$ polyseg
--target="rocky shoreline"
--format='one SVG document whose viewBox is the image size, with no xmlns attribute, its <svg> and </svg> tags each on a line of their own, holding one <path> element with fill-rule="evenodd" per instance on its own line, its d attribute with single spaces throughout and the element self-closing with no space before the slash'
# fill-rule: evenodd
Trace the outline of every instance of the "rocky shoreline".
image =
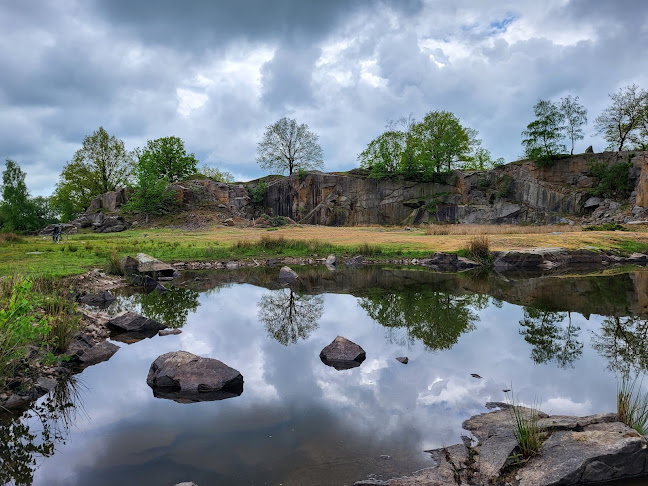
<svg viewBox="0 0 648 486">
<path fill-rule="evenodd" d="M 586 248 L 575 250 L 568 250 L 561 248 L 533 248 L 528 250 L 492 252 L 490 260 L 481 262 L 449 253 L 436 253 L 427 258 L 365 258 L 359 255 L 338 260 L 333 254 L 326 258 L 297 258 L 293 257 L 223 261 L 180 262 L 169 265 L 145 255 L 137 255 L 142 261 L 138 263 L 137 258 L 125 257 L 122 261 L 124 273 L 130 276 L 136 276 L 140 285 L 164 291 L 163 281 L 171 280 L 183 270 L 227 269 L 231 270 L 254 267 L 279 267 L 289 265 L 324 265 L 333 272 L 338 264 L 353 267 L 384 264 L 424 267 L 436 272 L 461 272 L 485 267 L 500 272 L 523 271 L 537 271 L 550 274 L 556 271 L 575 270 L 598 270 L 623 265 L 648 266 L 648 255 L 639 253 L 623 256 L 615 252 Z M 80 372 L 87 367 L 107 359 L 118 350 L 117 346 L 106 341 L 110 335 L 108 322 L 110 318 L 107 314 L 90 310 L 86 307 L 79 307 L 82 314 L 81 327 L 67 352 L 73 359 L 55 366 L 39 365 L 37 375 L 22 381 L 15 381 L 9 385 L 9 389 L 0 391 L 0 409 L 22 409 L 54 388 L 58 380 L 71 374 Z M 73 285 L 79 302 L 89 304 L 100 304 L 108 298 L 105 291 L 130 285 L 125 278 L 106 274 L 96 269 L 74 279 Z M 38 359 L 35 353 L 30 359 Z"/>
<path fill-rule="evenodd" d="M 473 416 L 461 425 L 472 435 L 462 437 L 464 443 L 429 451 L 435 466 L 415 472 L 410 476 L 382 481 L 370 478 L 356 482 L 354 486 L 413 486 L 417 485 L 440 486 L 485 485 L 540 486 L 589 484 L 638 477 L 648 474 L 648 443 L 646 438 L 633 429 L 620 422 L 614 413 L 600 414 L 581 417 L 556 415 L 552 416 L 538 411 L 540 427 L 545 430 L 546 437 L 539 454 L 524 462 L 516 462 L 517 442 L 513 434 L 511 405 L 495 402 L 486 404 L 487 408 L 500 410 Z M 531 413 L 530 409 L 520 407 L 524 413 Z"/>
</svg>

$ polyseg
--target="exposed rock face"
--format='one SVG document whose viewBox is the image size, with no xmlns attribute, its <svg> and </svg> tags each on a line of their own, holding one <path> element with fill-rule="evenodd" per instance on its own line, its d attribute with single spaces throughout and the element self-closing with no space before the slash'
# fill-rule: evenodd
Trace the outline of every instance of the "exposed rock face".
<svg viewBox="0 0 648 486">
<path fill-rule="evenodd" d="M 332 343 L 325 347 L 320 353 L 320 358 L 324 364 L 333 367 L 337 370 L 344 370 L 358 367 L 366 358 L 366 353 L 360 346 L 341 336 L 337 336 Z"/>
<path fill-rule="evenodd" d="M 215 359 L 200 357 L 185 351 L 178 351 L 164 354 L 157 358 L 151 365 L 146 382 L 153 389 L 155 397 L 171 399 L 182 403 L 191 402 L 219 400 L 239 396 L 243 390 L 243 377 L 238 371 Z"/>
<path fill-rule="evenodd" d="M 358 481 L 356 485 L 379 485 L 400 486 L 429 485 L 515 484 L 521 486 L 545 486 L 572 485 L 602 482 L 648 474 L 648 452 L 646 439 L 629 427 L 617 421 L 616 414 L 600 414 L 583 417 L 549 416 L 540 412 L 539 424 L 551 435 L 543 444 L 540 453 L 530 459 L 518 469 L 511 469 L 511 456 L 517 445 L 513 432 L 509 406 L 499 403 L 486 405 L 503 406 L 504 410 L 477 415 L 464 422 L 463 426 L 479 440 L 474 447 L 468 437 L 464 444 L 430 451 L 437 466 L 416 472 L 410 477 L 398 478 L 385 481 Z M 527 414 L 532 411 L 523 408 L 522 412 Z"/>
<path fill-rule="evenodd" d="M 550 223 L 558 222 L 566 215 L 584 216 L 592 206 L 584 207 L 597 180 L 590 173 L 589 164 L 593 161 L 602 162 L 608 165 L 624 162 L 631 158 L 633 166 L 629 182 L 636 190 L 626 203 L 644 209 L 648 208 L 648 152 L 606 152 L 599 154 L 584 154 L 557 161 L 552 167 L 540 168 L 530 162 L 509 164 L 490 171 L 453 172 L 434 182 L 423 183 L 394 180 L 376 180 L 356 175 L 339 175 L 311 172 L 302 180 L 296 175 L 271 182 L 267 191 L 266 204 L 274 214 L 293 218 L 303 223 L 334 225 L 381 224 L 411 224 L 431 222 L 496 223 L 514 223 L 527 222 Z"/>
<path fill-rule="evenodd" d="M 172 184 L 171 187 L 175 193 L 175 198 L 178 203 L 183 206 L 194 206 L 227 208 L 233 214 L 239 216 L 251 216 L 251 210 L 250 199 L 246 189 L 243 185 L 232 185 L 220 182 L 209 180 L 191 180 L 186 182 Z"/>
<path fill-rule="evenodd" d="M 94 213 L 101 209 L 108 212 L 115 212 L 120 207 L 128 201 L 128 195 L 125 189 L 119 189 L 119 190 L 106 193 L 94 198 L 91 202 L 87 210 L 87 213 Z"/>
</svg>

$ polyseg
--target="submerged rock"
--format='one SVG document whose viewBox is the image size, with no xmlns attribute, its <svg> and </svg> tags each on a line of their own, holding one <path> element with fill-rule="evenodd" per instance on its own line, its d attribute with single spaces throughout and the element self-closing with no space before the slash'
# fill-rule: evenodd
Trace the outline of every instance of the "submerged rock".
<svg viewBox="0 0 648 486">
<path fill-rule="evenodd" d="M 159 357 L 152 363 L 147 378 L 147 383 L 153 390 L 155 397 L 170 399 L 182 403 L 219 400 L 239 396 L 243 391 L 243 378 L 241 373 L 218 360 L 210 358 L 203 358 L 185 351 L 168 352 Z"/>
<path fill-rule="evenodd" d="M 341 336 L 337 336 L 333 341 L 320 352 L 320 358 L 323 363 L 338 370 L 344 370 L 358 367 L 366 358 L 366 353 L 360 346 Z"/>
<path fill-rule="evenodd" d="M 280 269 L 279 277 L 279 281 L 284 284 L 288 284 L 293 282 L 300 277 L 298 274 L 288 266 L 285 266 Z"/>
</svg>

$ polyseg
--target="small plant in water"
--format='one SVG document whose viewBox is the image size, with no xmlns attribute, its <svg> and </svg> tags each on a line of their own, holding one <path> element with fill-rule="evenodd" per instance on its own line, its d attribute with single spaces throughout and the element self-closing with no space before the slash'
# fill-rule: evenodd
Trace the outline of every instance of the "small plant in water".
<svg viewBox="0 0 648 486">
<path fill-rule="evenodd" d="M 643 435 L 648 434 L 648 393 L 641 395 L 643 377 L 640 381 L 638 375 L 631 379 L 628 372 L 624 372 L 617 384 L 617 414 L 619 420 Z"/>
<path fill-rule="evenodd" d="M 546 428 L 540 423 L 541 413 L 539 409 L 540 403 L 535 401 L 530 407 L 522 407 L 514 397 L 513 392 L 509 391 L 506 395 L 506 400 L 510 407 L 510 412 L 514 436 L 518 444 L 516 452 L 510 457 L 517 463 L 525 461 L 539 453 L 543 442 L 546 436 Z"/>
</svg>

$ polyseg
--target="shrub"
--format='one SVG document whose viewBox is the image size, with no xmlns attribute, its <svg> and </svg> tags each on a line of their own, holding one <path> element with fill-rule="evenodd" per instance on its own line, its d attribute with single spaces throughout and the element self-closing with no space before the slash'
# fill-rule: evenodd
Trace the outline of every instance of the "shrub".
<svg viewBox="0 0 648 486">
<path fill-rule="evenodd" d="M 490 246 L 488 237 L 481 235 L 475 236 L 470 239 L 468 249 L 467 248 L 468 253 L 471 257 L 476 259 L 482 261 L 490 259 Z"/>
<path fill-rule="evenodd" d="M 22 237 L 21 237 L 15 233 L 10 232 L 8 233 L 0 233 L 0 244 L 17 243 L 24 241 Z"/>
<path fill-rule="evenodd" d="M 0 311 L 0 385 L 13 376 L 17 365 L 21 359 L 27 355 L 28 345 L 34 345 L 41 346 L 50 329 L 48 318 L 44 317 L 37 318 L 34 314 L 34 305 L 28 298 L 34 284 L 28 280 L 17 280 L 13 286 L 8 305 Z"/>
<path fill-rule="evenodd" d="M 108 259 L 107 272 L 111 274 L 118 275 L 122 275 L 122 271 L 120 263 L 120 259 L 115 249 L 113 249 Z"/>
<path fill-rule="evenodd" d="M 308 174 L 308 172 L 305 168 L 301 167 L 297 170 L 298 180 L 301 182 L 305 181 L 306 178 Z"/>
<path fill-rule="evenodd" d="M 629 180 L 630 172 L 633 164 L 631 162 L 608 165 L 603 162 L 590 161 L 588 165 L 591 175 L 598 180 L 590 192 L 594 196 L 602 196 L 607 198 L 626 199 L 629 197 L 632 190 Z"/>
<path fill-rule="evenodd" d="M 648 434 L 648 429 L 646 425 L 648 422 L 648 394 L 640 395 L 641 390 L 642 380 L 637 383 L 638 376 L 631 380 L 627 372 L 622 375 L 620 382 L 617 380 L 617 413 L 619 421 L 624 423 L 638 432 L 642 435 Z"/>
<path fill-rule="evenodd" d="M 247 191 L 251 201 L 253 205 L 262 206 L 265 202 L 266 194 L 267 190 L 267 186 L 265 182 L 260 182 L 254 186 L 246 186 Z"/>
</svg>

